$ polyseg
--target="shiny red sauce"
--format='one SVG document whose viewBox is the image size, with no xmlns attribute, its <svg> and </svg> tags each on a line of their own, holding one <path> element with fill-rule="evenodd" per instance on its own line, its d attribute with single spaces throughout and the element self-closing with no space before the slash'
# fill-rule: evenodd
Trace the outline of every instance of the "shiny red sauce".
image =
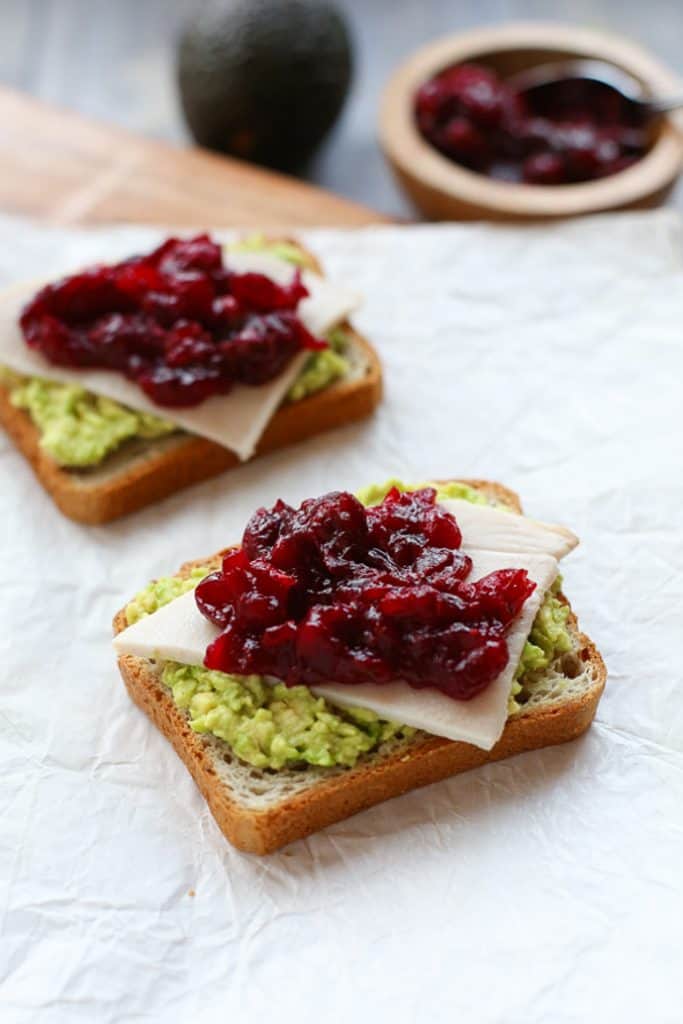
<svg viewBox="0 0 683 1024">
<path fill-rule="evenodd" d="M 629 104 L 612 87 L 596 82 L 560 82 L 525 94 L 516 93 L 490 68 L 475 64 L 463 64 L 446 69 L 424 83 L 415 96 L 415 116 L 421 135 L 445 156 L 467 168 L 504 181 L 548 185 L 576 183 L 609 176 L 629 167 L 647 152 L 648 134 L 637 121 Z"/>
<path fill-rule="evenodd" d="M 26 343 L 53 364 L 76 368 L 95 367 L 121 372 L 159 406 L 195 406 L 214 394 L 227 394 L 235 384 L 261 385 L 277 377 L 299 350 L 324 348 L 327 343 L 311 336 L 297 315 L 298 304 L 308 293 L 297 270 L 290 284 L 280 285 L 260 273 L 234 273 L 224 263 L 221 247 L 206 234 L 187 239 L 170 238 L 149 254 L 136 256 L 113 265 L 98 265 L 43 287 L 23 311 L 20 324 Z"/>
<path fill-rule="evenodd" d="M 271 675 L 291 685 L 333 682 L 346 684 L 385 683 L 401 678 L 415 688 L 433 687 L 453 698 L 467 700 L 482 691 L 508 664 L 506 633 L 535 586 L 523 569 L 504 569 L 469 583 L 472 561 L 461 549 L 462 536 L 455 518 L 436 503 L 436 490 L 428 488 L 407 494 L 392 489 L 381 504 L 366 509 L 350 492 L 334 492 L 304 502 L 296 509 L 281 501 L 257 511 L 246 527 L 241 546 L 227 553 L 220 569 L 199 583 L 195 598 L 200 612 L 222 630 L 207 650 L 204 665 L 226 673 Z"/>
</svg>

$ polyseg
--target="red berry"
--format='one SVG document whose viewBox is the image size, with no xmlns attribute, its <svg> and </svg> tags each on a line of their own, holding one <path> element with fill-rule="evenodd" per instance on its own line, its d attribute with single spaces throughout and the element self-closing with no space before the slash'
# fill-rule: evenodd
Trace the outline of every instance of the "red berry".
<svg viewBox="0 0 683 1024">
<path fill-rule="evenodd" d="M 290 310 L 295 309 L 301 299 L 307 296 L 308 292 L 301 280 L 301 273 L 297 271 L 292 281 L 286 285 L 280 285 L 262 274 L 250 272 L 239 274 L 234 274 L 230 282 L 231 292 L 241 306 L 246 309 L 267 312 L 278 310 Z"/>
<path fill-rule="evenodd" d="M 556 130 L 553 137 L 553 145 L 564 157 L 567 176 L 570 180 L 581 181 L 595 177 L 599 167 L 600 161 L 598 153 L 599 138 L 594 126 L 583 122 L 568 122 L 560 125 Z"/>
<path fill-rule="evenodd" d="M 225 393 L 230 387 L 230 382 L 222 379 L 219 371 L 199 366 L 188 369 L 171 367 L 164 363 L 160 363 L 153 368 L 145 370 L 138 375 L 137 381 L 142 390 L 158 405 L 172 407 L 187 407 L 196 405 L 215 393 Z"/>
<path fill-rule="evenodd" d="M 400 677 L 416 688 L 434 687 L 457 699 L 468 699 L 480 692 L 505 666 L 509 657 L 504 634 L 535 586 L 523 570 L 505 569 L 473 583 L 464 582 L 473 564 L 459 549 L 461 535 L 455 519 L 436 504 L 433 488 L 407 494 L 391 491 L 380 505 L 366 510 L 351 493 L 335 492 L 303 502 L 297 510 L 280 501 L 271 509 L 258 509 L 246 528 L 241 549 L 227 554 L 221 569 L 200 583 L 195 595 L 199 611 L 224 631 L 206 652 L 205 665 L 223 672 L 268 674 L 292 684 L 388 682 Z"/>
<path fill-rule="evenodd" d="M 54 363 L 72 366 L 98 366 L 121 372 L 134 381 L 159 405 L 193 406 L 213 394 L 226 394 L 236 381 L 257 385 L 275 378 L 298 350 L 324 348 L 327 343 L 310 335 L 296 314 L 299 301 L 308 294 L 298 272 L 285 287 L 260 274 L 233 275 L 223 266 L 221 248 L 205 234 L 187 240 L 169 239 L 147 256 L 137 256 L 111 267 L 97 266 L 43 288 L 23 312 L 20 323 L 27 343 Z"/>
<path fill-rule="evenodd" d="M 220 343 L 219 348 L 229 375 L 239 382 L 255 386 L 266 382 L 278 374 L 300 347 L 296 329 L 292 322 L 292 314 L 285 311 L 277 314 L 250 316 L 239 331 Z"/>
<path fill-rule="evenodd" d="M 241 305 L 233 295 L 226 294 L 214 298 L 211 309 L 212 315 L 217 324 L 224 326 L 231 326 L 237 323 L 244 311 Z"/>
<path fill-rule="evenodd" d="M 534 184 L 551 185 L 566 183 L 566 170 L 565 163 L 560 155 L 549 152 L 541 152 L 528 157 L 523 164 L 523 180 L 528 183 Z"/>
<path fill-rule="evenodd" d="M 205 361 L 216 352 L 216 347 L 208 331 L 204 330 L 197 321 L 178 321 L 174 328 L 165 336 L 164 343 L 166 364 L 170 367 L 181 367 Z"/>
<path fill-rule="evenodd" d="M 437 79 L 443 90 L 459 99 L 463 96 L 478 89 L 493 91 L 500 87 L 500 82 L 496 73 L 491 69 L 482 65 L 471 63 L 454 66 L 441 73 Z"/>
<path fill-rule="evenodd" d="M 610 87 L 584 81 L 573 81 L 531 90 L 523 94 L 514 91 L 489 68 L 476 64 L 465 64 L 447 68 L 422 85 L 415 96 L 415 116 L 419 130 L 428 141 L 452 160 L 502 181 L 524 180 L 547 184 L 585 181 L 612 173 L 621 157 L 641 157 L 647 151 L 648 139 L 636 124 L 616 92 Z M 544 160 L 525 162 L 526 158 L 536 154 L 544 156 Z M 562 157 L 562 166 L 550 158 L 554 153 Z"/>
<path fill-rule="evenodd" d="M 445 98 L 447 97 L 442 85 L 438 80 L 433 79 L 426 82 L 421 86 L 416 95 L 415 106 L 417 115 L 429 118 L 435 118 L 439 114 Z"/>
<path fill-rule="evenodd" d="M 477 125 L 484 128 L 494 128 L 500 123 L 503 111 L 502 91 L 497 83 L 493 84 L 485 80 L 480 80 L 472 83 L 463 88 L 457 96 L 464 112 Z"/>
<path fill-rule="evenodd" d="M 441 133 L 441 146 L 451 156 L 467 166 L 474 167 L 481 166 L 489 157 L 489 148 L 485 138 L 477 127 L 464 117 L 457 117 L 448 122 Z"/>
</svg>

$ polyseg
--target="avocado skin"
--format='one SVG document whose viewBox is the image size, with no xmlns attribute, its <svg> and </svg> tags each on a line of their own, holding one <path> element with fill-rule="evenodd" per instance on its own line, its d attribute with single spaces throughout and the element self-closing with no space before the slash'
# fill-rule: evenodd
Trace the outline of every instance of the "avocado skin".
<svg viewBox="0 0 683 1024">
<path fill-rule="evenodd" d="M 314 0 L 210 0 L 186 26 L 179 41 L 177 70 L 182 109 L 193 137 L 200 145 L 281 170 L 294 170 L 307 160 L 329 130 L 343 107 L 352 75 L 351 43 L 346 22 L 332 5 Z"/>
</svg>

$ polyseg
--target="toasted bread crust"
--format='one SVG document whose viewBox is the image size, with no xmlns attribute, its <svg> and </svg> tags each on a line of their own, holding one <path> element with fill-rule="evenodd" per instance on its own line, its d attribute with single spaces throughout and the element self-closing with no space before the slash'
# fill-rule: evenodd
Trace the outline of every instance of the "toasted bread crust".
<svg viewBox="0 0 683 1024">
<path fill-rule="evenodd" d="M 219 780 L 208 748 L 202 737 L 192 731 L 184 714 L 175 704 L 150 662 L 131 656 L 119 657 L 119 668 L 131 698 L 168 739 L 192 775 L 225 837 L 245 853 L 266 854 L 364 809 L 418 787 L 521 752 L 570 741 L 585 731 L 593 720 L 606 680 L 605 664 L 594 644 L 577 629 L 580 660 L 592 670 L 593 686 L 578 698 L 510 718 L 498 743 L 488 752 L 468 744 L 430 736 L 379 760 L 361 761 L 351 770 L 333 775 L 267 809 L 255 811 L 238 803 Z M 518 496 L 500 485 L 470 479 L 469 483 L 521 512 Z M 208 558 L 186 563 L 178 574 L 186 576 L 195 565 L 217 565 L 223 552 Z M 121 610 L 113 620 L 116 633 L 126 627 L 125 610 Z"/>
<path fill-rule="evenodd" d="M 94 483 L 88 477 L 88 471 L 77 471 L 60 467 L 40 446 L 40 433 L 27 412 L 12 406 L 8 391 L 0 386 L 0 422 L 30 464 L 36 476 L 64 514 L 75 521 L 89 525 L 98 525 L 131 513 L 189 486 L 241 465 L 236 454 L 218 444 L 194 435 L 179 435 L 175 444 L 158 448 L 153 445 L 140 457 L 131 460 L 108 478 Z M 283 404 L 269 422 L 257 445 L 254 457 L 300 442 L 328 430 L 367 417 L 380 401 L 382 393 L 381 365 L 374 348 L 346 322 L 343 326 L 350 336 L 350 342 L 363 364 L 361 376 L 339 380 L 327 388 L 295 402 Z M 319 264 L 311 254 L 304 251 L 311 269 L 320 272 Z"/>
<path fill-rule="evenodd" d="M 368 765 L 361 763 L 341 776 L 337 775 L 266 810 L 254 811 L 235 802 L 218 780 L 207 748 L 199 735 L 194 733 L 153 670 L 144 660 L 126 656 L 119 659 L 120 670 L 130 696 L 170 742 L 192 775 L 219 827 L 228 840 L 240 850 L 261 855 L 269 853 L 380 802 L 473 768 L 529 750 L 570 741 L 583 733 L 593 720 L 604 685 L 604 664 L 596 648 L 586 636 L 581 634 L 582 660 L 592 662 L 602 680 L 584 697 L 560 706 L 510 719 L 498 743 L 488 752 L 471 745 L 434 737 Z"/>
<path fill-rule="evenodd" d="M 82 524 L 98 525 L 131 513 L 189 486 L 242 464 L 234 452 L 198 436 L 186 436 L 169 450 L 151 451 L 148 457 L 137 459 L 117 474 L 95 486 L 87 486 L 87 475 L 61 468 L 40 446 L 40 432 L 26 412 L 11 405 L 7 390 L 0 388 L 0 422 L 31 465 L 35 474 L 63 513 Z M 380 364 L 374 349 L 357 332 L 351 331 L 353 342 L 363 354 L 366 364 L 366 372 L 361 379 L 342 380 L 319 392 L 298 401 L 283 405 L 272 418 L 258 443 L 254 457 L 291 445 L 325 431 L 362 418 L 370 414 L 381 398 L 382 389 Z"/>
</svg>

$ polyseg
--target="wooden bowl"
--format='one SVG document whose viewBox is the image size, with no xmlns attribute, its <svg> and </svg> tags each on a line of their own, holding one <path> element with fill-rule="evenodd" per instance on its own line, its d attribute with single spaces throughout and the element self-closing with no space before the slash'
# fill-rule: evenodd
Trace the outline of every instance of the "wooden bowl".
<svg viewBox="0 0 683 1024">
<path fill-rule="evenodd" d="M 504 183 L 461 167 L 442 155 L 420 135 L 413 116 L 414 95 L 422 82 L 451 65 L 468 61 L 482 62 L 505 76 L 548 61 L 577 57 L 607 60 L 642 82 L 645 93 L 660 97 L 683 95 L 683 81 L 638 45 L 610 34 L 576 27 L 547 23 L 517 23 L 452 35 L 420 50 L 399 68 L 386 86 L 381 105 L 380 136 L 382 147 L 400 184 L 425 216 L 434 219 L 482 219 L 507 220 L 556 218 L 614 209 L 652 206 L 662 202 L 673 186 L 681 170 L 683 159 L 683 122 L 674 116 L 665 119 L 655 142 L 646 155 L 628 169 L 606 178 L 584 183 L 552 186 Z"/>
</svg>

